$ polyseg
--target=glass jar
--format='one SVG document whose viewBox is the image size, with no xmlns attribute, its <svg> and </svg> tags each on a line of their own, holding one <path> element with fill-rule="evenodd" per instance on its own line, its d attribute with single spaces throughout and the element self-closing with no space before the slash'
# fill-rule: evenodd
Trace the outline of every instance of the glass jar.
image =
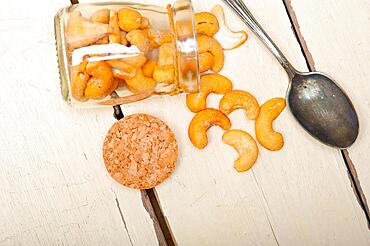
<svg viewBox="0 0 370 246">
<path fill-rule="evenodd" d="M 86 4 L 77 4 L 62 9 L 55 15 L 55 30 L 62 94 L 64 99 L 74 107 L 92 107 L 108 105 L 112 106 L 139 101 L 151 96 L 163 94 L 175 95 L 181 93 L 193 93 L 198 91 L 199 87 L 198 57 L 194 19 L 194 15 L 191 0 L 178 0 L 171 6 L 164 7 L 124 2 L 110 2 Z"/>
</svg>

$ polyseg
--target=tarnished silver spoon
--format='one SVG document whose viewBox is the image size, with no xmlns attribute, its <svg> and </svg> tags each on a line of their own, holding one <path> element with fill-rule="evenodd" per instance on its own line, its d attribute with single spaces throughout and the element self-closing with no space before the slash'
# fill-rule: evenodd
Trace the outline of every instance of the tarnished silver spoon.
<svg viewBox="0 0 370 246">
<path fill-rule="evenodd" d="M 289 85 L 286 98 L 290 109 L 297 120 L 309 134 L 323 143 L 330 146 L 342 149 L 347 148 L 353 144 L 357 138 L 359 131 L 359 123 L 357 114 L 352 103 L 344 91 L 329 77 L 319 72 L 299 72 L 291 65 L 283 54 L 255 19 L 242 0 L 223 0 L 252 30 L 274 55 L 287 72 L 289 79 Z"/>
</svg>

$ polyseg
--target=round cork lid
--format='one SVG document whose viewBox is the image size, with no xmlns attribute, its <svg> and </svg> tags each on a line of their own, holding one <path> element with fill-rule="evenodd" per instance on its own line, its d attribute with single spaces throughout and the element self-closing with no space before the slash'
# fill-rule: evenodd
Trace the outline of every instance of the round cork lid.
<svg viewBox="0 0 370 246">
<path fill-rule="evenodd" d="M 109 173 L 116 181 L 125 186 L 138 189 L 149 189 L 154 187 L 163 182 L 174 170 L 178 155 L 178 146 L 174 134 L 164 122 L 155 117 L 144 114 L 135 114 L 124 118 L 115 123 L 109 131 L 104 141 L 103 152 L 104 162 Z"/>
</svg>

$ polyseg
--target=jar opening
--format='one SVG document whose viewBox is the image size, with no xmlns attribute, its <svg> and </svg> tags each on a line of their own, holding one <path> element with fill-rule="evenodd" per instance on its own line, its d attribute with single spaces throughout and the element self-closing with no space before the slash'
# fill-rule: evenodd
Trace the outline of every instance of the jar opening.
<svg viewBox="0 0 370 246">
<path fill-rule="evenodd" d="M 199 75 L 198 52 L 198 48 L 196 38 L 194 12 L 191 0 L 177 0 L 172 6 L 168 8 L 171 30 L 174 36 L 175 46 L 177 50 L 176 56 L 178 85 L 179 89 L 183 92 L 190 93 L 196 93 L 199 89 Z"/>
</svg>

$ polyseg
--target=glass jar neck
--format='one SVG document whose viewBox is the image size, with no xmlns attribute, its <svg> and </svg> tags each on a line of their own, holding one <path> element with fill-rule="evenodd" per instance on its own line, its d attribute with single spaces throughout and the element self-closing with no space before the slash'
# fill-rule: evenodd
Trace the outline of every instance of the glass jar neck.
<svg viewBox="0 0 370 246">
<path fill-rule="evenodd" d="M 194 12 L 191 0 L 178 0 L 171 6 L 167 7 L 169 18 L 170 26 L 174 44 L 176 48 L 175 70 L 175 76 L 177 79 L 177 86 L 180 92 L 194 93 L 199 91 L 199 74 L 198 53 L 198 49 L 196 39 L 196 33 L 194 16 Z"/>
</svg>

